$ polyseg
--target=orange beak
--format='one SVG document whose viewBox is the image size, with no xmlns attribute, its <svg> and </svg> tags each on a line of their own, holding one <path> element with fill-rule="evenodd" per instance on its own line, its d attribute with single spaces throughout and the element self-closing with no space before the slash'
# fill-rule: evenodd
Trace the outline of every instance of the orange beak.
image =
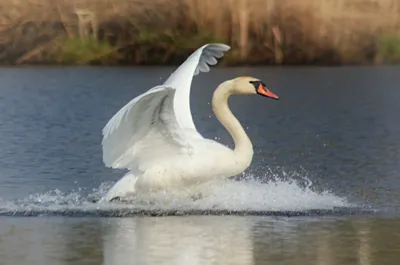
<svg viewBox="0 0 400 265">
<path fill-rule="evenodd" d="M 261 84 L 260 84 L 257 90 L 257 93 L 264 96 L 278 100 L 280 98 L 275 94 L 271 92 L 271 91 Z"/>
</svg>

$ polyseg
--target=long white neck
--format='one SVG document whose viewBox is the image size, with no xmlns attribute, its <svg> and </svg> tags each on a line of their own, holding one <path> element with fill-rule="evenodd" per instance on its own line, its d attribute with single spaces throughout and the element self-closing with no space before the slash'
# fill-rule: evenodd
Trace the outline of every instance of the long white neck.
<svg viewBox="0 0 400 265">
<path fill-rule="evenodd" d="M 239 122 L 229 109 L 228 102 L 228 98 L 233 94 L 235 94 L 231 80 L 221 83 L 214 92 L 212 100 L 212 107 L 213 111 L 217 118 L 230 134 L 232 136 L 235 146 L 233 151 L 236 159 L 235 160 L 239 167 L 243 167 L 242 170 L 246 169 L 250 165 L 253 155 L 253 147 L 251 142 L 249 138 L 243 128 Z"/>
</svg>

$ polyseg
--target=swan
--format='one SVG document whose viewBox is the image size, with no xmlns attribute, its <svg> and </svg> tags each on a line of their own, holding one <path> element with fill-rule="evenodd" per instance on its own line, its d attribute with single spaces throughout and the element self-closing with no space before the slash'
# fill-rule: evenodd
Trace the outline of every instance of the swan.
<svg viewBox="0 0 400 265">
<path fill-rule="evenodd" d="M 235 94 L 251 95 L 256 94 L 278 100 L 278 96 L 271 92 L 261 80 L 253 77 L 243 76 L 228 80 L 220 84 L 213 93 L 212 102 L 212 110 L 219 121 L 226 129 L 233 139 L 235 146 L 233 150 L 216 141 L 204 138 L 197 130 L 193 121 L 190 108 L 190 90 L 193 77 L 201 72 L 206 72 L 210 70 L 209 65 L 215 65 L 220 57 L 231 48 L 227 45 L 217 43 L 203 45 L 190 55 L 170 76 L 163 84 L 154 87 L 133 99 L 124 106 L 107 122 L 102 131 L 103 137 L 102 141 L 103 161 L 106 167 L 117 169 L 127 169 L 129 170 L 98 202 L 108 202 L 118 198 L 125 198 L 142 192 L 169 191 L 178 193 L 196 185 L 220 178 L 226 178 L 240 174 L 249 167 L 253 157 L 253 149 L 252 144 L 242 126 L 229 109 L 228 104 L 228 97 Z"/>
</svg>

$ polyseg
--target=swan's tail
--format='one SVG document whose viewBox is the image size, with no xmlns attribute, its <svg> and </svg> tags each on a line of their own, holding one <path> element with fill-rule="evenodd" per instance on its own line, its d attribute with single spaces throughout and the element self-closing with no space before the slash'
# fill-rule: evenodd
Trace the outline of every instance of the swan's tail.
<svg viewBox="0 0 400 265">
<path fill-rule="evenodd" d="M 132 172 L 128 172 L 116 183 L 114 185 L 107 193 L 106 195 L 102 197 L 99 201 L 99 203 L 105 202 L 109 202 L 115 199 L 123 198 L 135 195 L 135 183 L 137 179 L 137 178 Z"/>
</svg>

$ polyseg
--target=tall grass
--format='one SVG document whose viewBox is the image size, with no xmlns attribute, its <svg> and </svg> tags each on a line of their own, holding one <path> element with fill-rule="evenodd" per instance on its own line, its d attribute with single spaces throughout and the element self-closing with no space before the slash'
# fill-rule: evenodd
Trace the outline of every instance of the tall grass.
<svg viewBox="0 0 400 265">
<path fill-rule="evenodd" d="M 0 63 L 51 63 L 66 62 L 59 59 L 68 57 L 67 63 L 87 63 L 98 60 L 99 54 L 111 58 L 113 63 L 128 64 L 155 64 L 178 63 L 193 50 L 207 42 L 221 41 L 231 45 L 233 49 L 224 61 L 230 64 L 340 64 L 377 62 L 377 57 L 385 57 L 387 61 L 396 62 L 400 61 L 394 39 L 400 39 L 400 0 L 202 0 L 19 0 L 0 0 Z M 91 14 L 90 25 L 86 25 L 81 13 Z M 81 45 L 75 40 L 91 38 L 90 44 Z M 79 54 L 70 55 L 75 49 L 79 50 Z M 72 44 L 81 46 L 67 50 Z M 91 29 L 87 35 L 83 34 L 84 29 Z M 92 40 L 102 42 L 95 45 Z M 102 63 L 112 63 L 106 60 Z"/>
</svg>

